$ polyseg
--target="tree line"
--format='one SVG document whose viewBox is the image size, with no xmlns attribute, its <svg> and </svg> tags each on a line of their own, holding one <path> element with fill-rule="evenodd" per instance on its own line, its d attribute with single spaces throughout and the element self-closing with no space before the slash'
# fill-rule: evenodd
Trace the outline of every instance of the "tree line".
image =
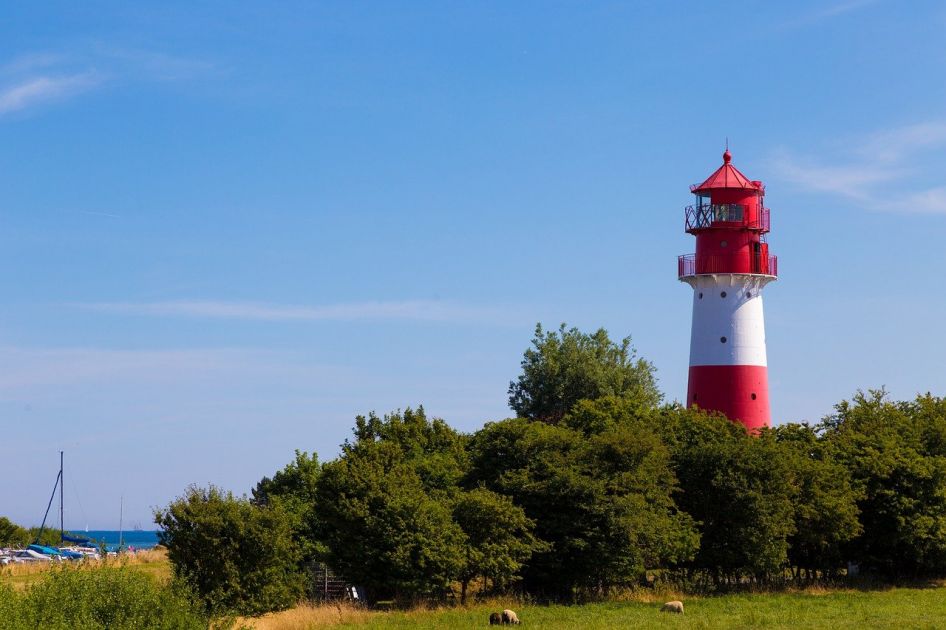
<svg viewBox="0 0 946 630">
<path fill-rule="evenodd" d="M 564 327 L 552 332 L 539 327 L 507 394 L 516 417 L 488 424 L 468 435 L 417 407 L 382 415 L 359 416 L 338 457 L 326 463 L 301 450 L 285 468 L 260 481 L 248 496 L 235 496 L 216 488 L 192 487 L 155 515 L 176 574 L 191 585 L 210 609 L 255 613 L 287 607 L 312 593 L 311 567 L 320 561 L 364 589 L 370 600 L 439 600 L 517 591 L 540 599 L 569 601 L 666 580 L 691 588 L 712 589 L 842 578 L 853 567 L 889 579 L 946 575 L 946 400 L 926 394 L 911 401 L 891 401 L 882 390 L 858 393 L 817 424 L 788 423 L 749 436 L 743 427 L 718 415 L 663 402 L 652 365 L 636 355 L 629 338 L 614 343 L 603 329 L 590 334 Z"/>
</svg>

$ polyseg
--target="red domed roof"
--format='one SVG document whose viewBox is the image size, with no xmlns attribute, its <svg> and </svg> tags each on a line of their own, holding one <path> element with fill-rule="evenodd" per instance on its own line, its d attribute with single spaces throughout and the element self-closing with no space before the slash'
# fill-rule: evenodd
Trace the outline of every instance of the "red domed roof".
<svg viewBox="0 0 946 630">
<path fill-rule="evenodd" d="M 702 183 L 698 185 L 691 186 L 691 191 L 695 193 L 707 192 L 713 189 L 739 189 L 762 190 L 763 186 L 761 182 L 750 180 L 731 164 L 731 154 L 727 148 L 723 156 L 723 165 L 719 168 Z"/>
</svg>

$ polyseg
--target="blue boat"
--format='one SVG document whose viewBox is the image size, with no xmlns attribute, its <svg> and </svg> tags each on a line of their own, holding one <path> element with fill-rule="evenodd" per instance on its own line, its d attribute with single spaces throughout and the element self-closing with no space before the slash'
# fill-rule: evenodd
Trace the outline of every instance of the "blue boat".
<svg viewBox="0 0 946 630">
<path fill-rule="evenodd" d="M 39 553 L 50 556 L 59 556 L 63 554 L 57 549 L 37 544 L 30 544 L 27 548 L 36 552 Z"/>
</svg>

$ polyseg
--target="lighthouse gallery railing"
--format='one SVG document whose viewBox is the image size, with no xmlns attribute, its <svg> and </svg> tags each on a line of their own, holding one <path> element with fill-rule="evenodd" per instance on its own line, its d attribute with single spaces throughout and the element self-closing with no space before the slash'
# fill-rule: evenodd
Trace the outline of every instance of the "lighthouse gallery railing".
<svg viewBox="0 0 946 630">
<path fill-rule="evenodd" d="M 760 208 L 757 216 L 751 219 L 747 216 L 745 205 L 741 204 L 702 204 L 686 206 L 685 211 L 685 231 L 690 232 L 711 227 L 735 227 L 746 228 L 760 231 L 764 233 L 770 231 L 770 210 L 764 207 Z"/>
<path fill-rule="evenodd" d="M 708 256 L 700 260 L 699 273 L 697 269 L 697 261 L 695 253 L 678 256 L 678 278 L 693 276 L 700 274 L 727 273 L 748 273 L 774 276 L 778 276 L 778 265 L 777 256 L 772 255 L 766 256 L 751 254 L 747 258 L 729 255 L 725 256 Z M 741 268 L 747 268 L 747 271 L 733 271 Z"/>
</svg>

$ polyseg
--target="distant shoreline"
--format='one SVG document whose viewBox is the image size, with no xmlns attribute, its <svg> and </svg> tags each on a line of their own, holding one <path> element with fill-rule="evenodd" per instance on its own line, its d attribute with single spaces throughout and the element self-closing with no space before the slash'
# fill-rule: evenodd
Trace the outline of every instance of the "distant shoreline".
<svg viewBox="0 0 946 630">
<path fill-rule="evenodd" d="M 120 540 L 127 546 L 131 546 L 140 549 L 150 549 L 154 547 L 158 544 L 158 532 L 161 530 L 133 530 L 120 532 L 119 530 L 97 530 L 81 531 L 71 531 L 74 536 L 83 536 L 99 542 L 103 542 L 107 545 L 118 545 Z"/>
</svg>

